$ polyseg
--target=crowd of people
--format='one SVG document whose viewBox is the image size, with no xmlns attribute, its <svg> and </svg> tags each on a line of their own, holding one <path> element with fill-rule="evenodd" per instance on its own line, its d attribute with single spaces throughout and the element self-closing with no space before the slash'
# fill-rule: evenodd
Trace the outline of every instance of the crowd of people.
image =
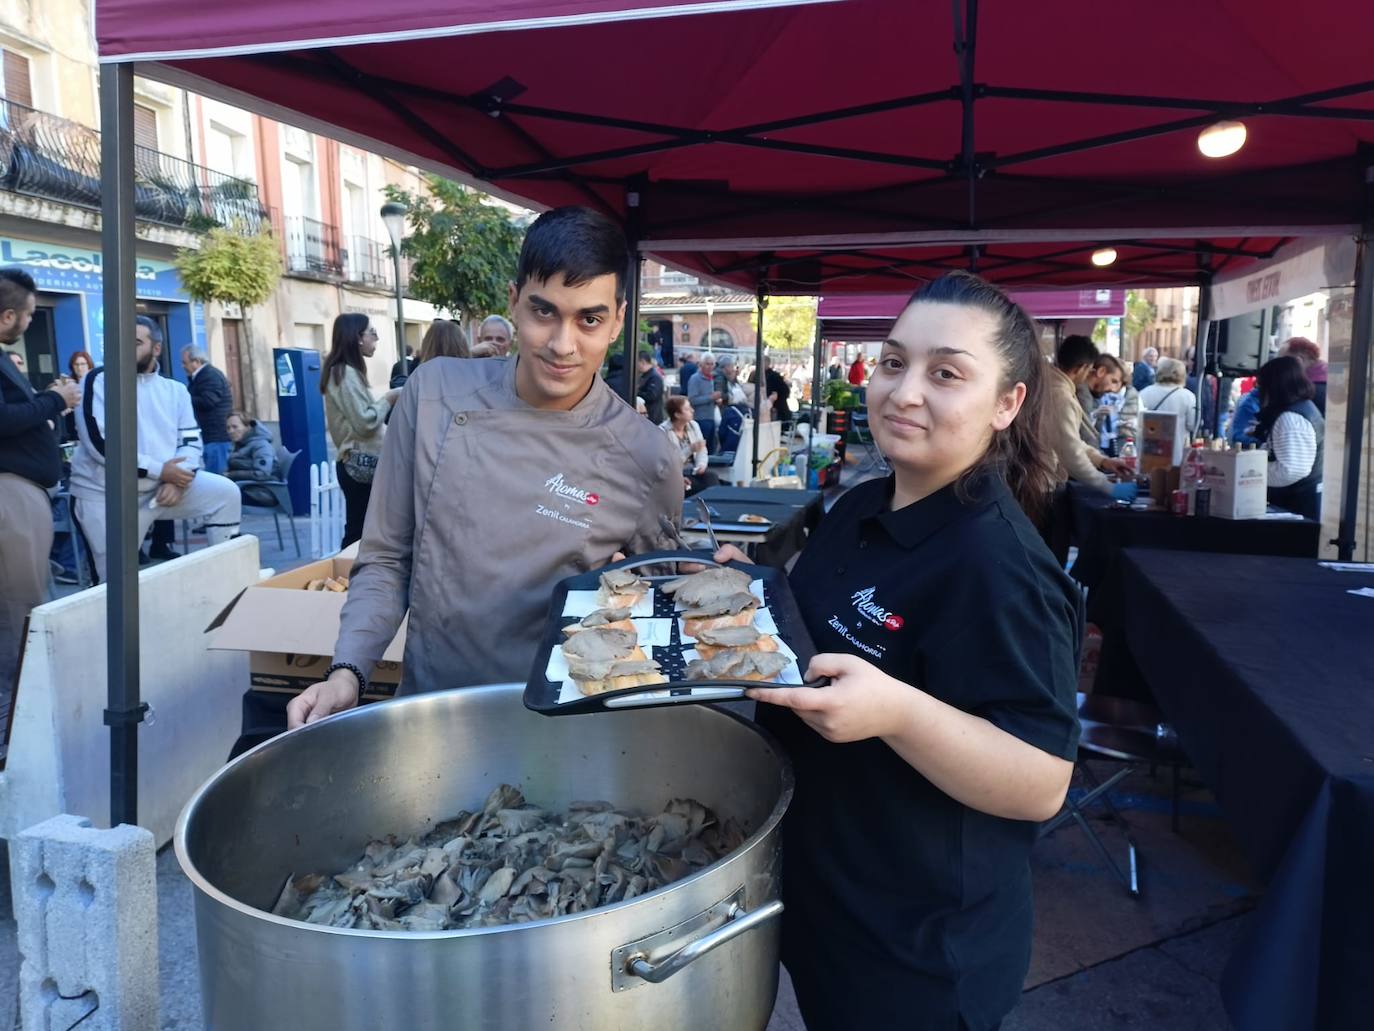
<svg viewBox="0 0 1374 1031">
<path fill-rule="evenodd" d="M 1031 928 L 1029 854 L 1039 824 L 1060 810 L 1074 765 L 1081 594 L 1044 538 L 1055 489 L 1070 477 L 1127 500 L 1137 489 L 1123 450 L 1139 440 L 1143 412 L 1173 412 L 1191 433 L 1207 420 L 1210 377 L 1190 385 L 1185 364 L 1157 353 L 1129 367 L 1082 336 L 1067 336 L 1047 363 L 1033 322 L 1006 294 L 970 273 L 952 272 L 918 291 L 900 314 L 873 365 L 858 357 L 845 377 L 866 389 L 871 431 L 892 472 L 849 489 L 820 521 L 788 579 L 817 654 L 803 675 L 825 687 L 760 686 L 747 693 L 792 760 L 796 788 L 784 829 L 782 952 L 809 1028 L 894 1027 L 918 1011 L 951 1027 L 994 1028 L 1017 1002 L 1028 965 Z M 668 548 L 686 494 L 710 484 L 709 458 L 754 403 L 732 356 L 684 356 L 672 391 L 652 351 L 637 354 L 638 415 L 600 375 L 623 324 L 629 249 L 616 224 L 584 208 L 559 208 L 541 215 L 526 233 L 506 317 L 487 318 L 473 347 L 457 324 L 439 319 L 378 393 L 367 377 L 378 334 L 364 315 L 339 316 L 321 370 L 321 393 L 348 513 L 344 543 L 361 542 L 326 677 L 289 702 L 292 727 L 355 706 L 402 620 L 411 614 L 399 694 L 524 679 L 541 636 L 552 585 L 623 556 Z M 0 674 L 12 680 L 24 616 L 43 599 L 52 531 L 48 492 L 62 478 L 61 429 L 73 415 L 77 442 L 70 478 L 78 518 L 104 575 L 104 376 L 87 357 L 72 375 L 36 392 L 14 362 L 0 362 Z M 138 318 L 132 345 L 136 366 L 139 529 L 161 518 L 198 518 L 213 542 L 234 535 L 248 490 L 280 473 L 269 428 L 225 404 L 215 372 L 195 347 L 181 351 L 191 388 L 158 373 L 163 341 L 156 322 Z M 1323 437 L 1317 353 L 1295 338 L 1255 376 L 1253 418 L 1239 428 L 1271 453 L 1271 499 L 1306 512 L 1320 477 Z M 20 339 L 34 308 L 32 279 L 0 269 L 0 343 Z M 765 417 L 788 414 L 787 378 L 764 366 Z M 728 545 L 716 560 L 750 561 Z"/>
<path fill-rule="evenodd" d="M 1137 490 L 1120 455 L 1129 445 L 1138 455 L 1142 412 L 1155 412 L 1176 415 L 1176 465 L 1189 441 L 1219 438 L 1234 446 L 1260 446 L 1269 453 L 1268 494 L 1271 505 L 1311 519 L 1320 519 L 1320 488 L 1323 460 L 1326 370 L 1317 345 L 1303 337 L 1289 338 L 1254 376 L 1236 381 L 1233 397 L 1222 397 L 1218 378 L 1206 373 L 1200 378 L 1190 371 L 1192 349 L 1180 360 L 1148 347 L 1130 369 L 1119 358 L 1101 353 L 1087 336 L 1070 335 L 1057 346 L 1050 391 L 1052 397 L 1050 438 L 1057 462 L 1068 478 L 1108 492 L 1121 501 L 1134 500 Z"/>
</svg>

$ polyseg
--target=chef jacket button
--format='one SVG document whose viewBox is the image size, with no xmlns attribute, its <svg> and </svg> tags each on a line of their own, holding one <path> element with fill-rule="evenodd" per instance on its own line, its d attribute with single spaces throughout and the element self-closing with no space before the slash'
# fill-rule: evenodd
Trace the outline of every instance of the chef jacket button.
<svg viewBox="0 0 1374 1031">
<path fill-rule="evenodd" d="M 836 568 L 836 573 L 841 575 L 845 573 L 846 567 L 842 565 Z"/>
<path fill-rule="evenodd" d="M 858 548 L 863 549 L 867 547 L 867 541 L 863 539 L 858 542 Z"/>
<path fill-rule="evenodd" d="M 458 425 L 465 425 L 468 417 L 466 413 L 458 413 L 455 417 L 455 423 Z"/>
</svg>

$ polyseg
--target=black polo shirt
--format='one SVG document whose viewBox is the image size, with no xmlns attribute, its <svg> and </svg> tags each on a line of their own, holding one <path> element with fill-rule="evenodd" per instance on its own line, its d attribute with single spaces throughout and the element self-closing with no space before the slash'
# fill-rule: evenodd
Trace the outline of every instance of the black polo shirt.
<svg viewBox="0 0 1374 1031">
<path fill-rule="evenodd" d="M 1029 960 L 1031 908 L 1028 856 L 1038 825 L 990 816 L 953 801 L 878 739 L 839 745 L 826 742 L 788 710 L 760 705 L 760 721 L 781 739 L 795 763 L 798 790 L 785 822 L 784 953 L 811 1031 L 827 1028 L 991 1028 L 1016 1004 Z M 809 541 L 789 580 L 818 651 L 859 654 L 887 673 L 1054 755 L 1073 760 L 1077 742 L 1076 667 L 1081 627 L 1080 597 L 999 477 L 985 477 L 961 495 L 951 486 L 897 512 L 889 511 L 892 480 L 863 483 L 839 500 Z"/>
</svg>

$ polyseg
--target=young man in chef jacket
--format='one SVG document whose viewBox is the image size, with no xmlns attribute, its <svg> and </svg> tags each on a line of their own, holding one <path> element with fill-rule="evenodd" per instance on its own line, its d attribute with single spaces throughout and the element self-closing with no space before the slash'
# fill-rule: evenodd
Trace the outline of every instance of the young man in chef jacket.
<svg viewBox="0 0 1374 1031">
<path fill-rule="evenodd" d="M 416 368 L 392 414 L 331 666 L 324 681 L 307 689 L 288 706 L 289 726 L 299 726 L 356 705 L 370 675 L 409 610 L 404 676 L 397 695 L 487 683 L 524 682 L 543 631 L 550 594 L 557 581 L 602 566 L 617 553 L 638 554 L 669 547 L 660 518 L 680 522 L 683 492 L 677 452 L 666 434 L 634 412 L 598 375 L 607 351 L 622 329 L 630 255 L 619 226 L 589 209 L 570 207 L 544 213 L 527 232 L 508 302 L 521 347 L 514 358 L 435 359 Z"/>
</svg>

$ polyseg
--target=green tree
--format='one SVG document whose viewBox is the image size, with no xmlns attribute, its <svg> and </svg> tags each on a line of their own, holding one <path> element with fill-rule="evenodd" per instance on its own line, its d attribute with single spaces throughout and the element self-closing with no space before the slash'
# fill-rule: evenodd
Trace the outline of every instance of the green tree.
<svg viewBox="0 0 1374 1031">
<path fill-rule="evenodd" d="M 1126 297 L 1126 311 L 1123 323 L 1123 354 L 1127 353 L 1125 346 L 1127 341 L 1134 342 L 1137 336 L 1152 326 L 1157 317 L 1157 309 L 1155 304 L 1138 291 L 1128 291 Z"/>
<path fill-rule="evenodd" d="M 240 307 L 244 334 L 244 346 L 241 353 L 247 357 L 249 384 L 255 384 L 250 311 L 252 307 L 266 302 L 274 293 L 283 271 L 282 260 L 278 242 L 269 234 L 244 235 L 240 225 L 210 229 L 202 239 L 199 248 L 181 250 L 173 260 L 186 293 L 194 300 L 202 303 L 215 302 L 236 304 Z"/>
<path fill-rule="evenodd" d="M 415 194 L 392 184 L 384 189 L 388 199 L 406 206 L 410 232 L 400 247 L 402 254 L 413 259 L 408 288 L 409 295 L 455 314 L 474 319 L 506 311 L 508 284 L 513 280 L 524 231 L 513 223 L 507 211 L 486 201 L 482 194 L 437 176 L 426 175 L 426 190 Z"/>
<path fill-rule="evenodd" d="M 817 297 L 776 296 L 768 299 L 763 318 L 763 335 L 766 348 L 770 351 L 775 362 L 780 358 L 789 361 L 802 360 L 811 354 L 815 344 Z M 758 332 L 758 310 L 751 315 L 751 327 Z"/>
</svg>

